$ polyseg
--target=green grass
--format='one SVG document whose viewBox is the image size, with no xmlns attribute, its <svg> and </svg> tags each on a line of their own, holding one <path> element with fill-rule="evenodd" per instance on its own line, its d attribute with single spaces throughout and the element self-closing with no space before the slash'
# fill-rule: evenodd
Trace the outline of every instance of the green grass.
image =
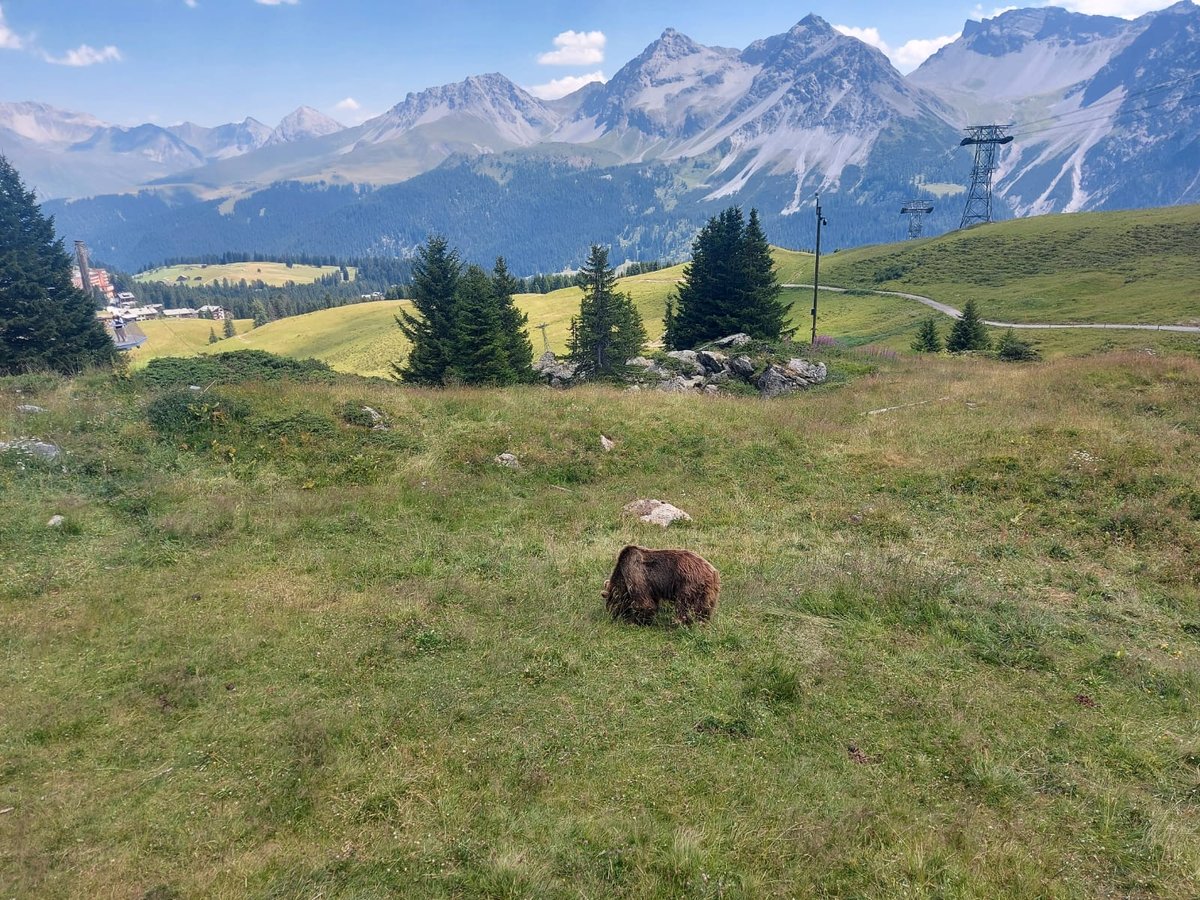
<svg viewBox="0 0 1200 900">
<path fill-rule="evenodd" d="M 822 282 L 836 286 L 905 291 L 920 294 L 960 307 L 969 299 L 975 299 L 985 318 L 1021 322 L 1090 322 L 1174 324 L 1200 324 L 1200 294 L 1196 272 L 1200 232 L 1200 205 L 1128 211 L 1044 216 L 990 224 L 917 241 L 842 251 L 822 256 Z M 784 281 L 812 282 L 811 256 Z"/>
<path fill-rule="evenodd" d="M 288 265 L 280 262 L 249 262 L 228 264 L 185 264 L 148 270 L 135 276 L 135 281 L 203 286 L 227 280 L 235 284 L 242 280 L 249 282 L 261 281 L 270 286 L 282 287 L 291 282 L 297 284 L 312 283 L 324 276 L 339 272 L 339 266 Z M 356 267 L 347 267 L 351 278 L 355 277 Z"/>
<path fill-rule="evenodd" d="M 265 897 L 675 897 L 679 896 L 1186 897 L 1200 894 L 1200 587 L 1198 359 L 1118 354 L 1016 367 L 977 359 L 901 359 L 848 383 L 779 401 L 624 393 L 606 388 L 421 391 L 357 379 L 219 385 L 203 394 L 102 377 L 0 379 L 0 437 L 34 433 L 65 448 L 53 465 L 0 453 L 0 692 L 0 880 L 6 896 Z M 626 542 L 695 548 L 722 570 L 722 602 L 711 627 L 637 629 L 608 621 L 598 594 L 617 550 Z M 622 504 L 647 495 L 676 502 L 696 518 L 667 532 L 621 517 Z M 363 403 L 387 415 L 390 431 L 361 427 Z M 505 450 L 523 461 L 515 472 L 492 463 Z M 869 410 L 934 400 L 872 416 Z"/>
<path fill-rule="evenodd" d="M 223 338 L 225 322 L 205 319 L 155 319 L 137 322 L 138 327 L 147 335 L 147 342 L 126 354 L 132 368 L 140 368 L 153 358 L 169 356 L 190 356 L 208 351 L 210 331 L 223 340 L 215 346 L 223 350 L 229 349 L 235 345 Z M 253 319 L 235 320 L 235 330 L 241 335 L 253 328 Z"/>
</svg>

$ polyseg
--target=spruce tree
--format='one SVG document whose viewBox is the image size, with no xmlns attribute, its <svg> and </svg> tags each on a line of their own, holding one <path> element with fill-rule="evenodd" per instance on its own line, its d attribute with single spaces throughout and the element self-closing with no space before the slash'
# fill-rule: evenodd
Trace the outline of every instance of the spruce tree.
<svg viewBox="0 0 1200 900">
<path fill-rule="evenodd" d="M 1003 335 L 997 347 L 997 357 L 1002 360 L 1011 361 L 1030 361 L 1037 360 L 1040 356 L 1039 351 L 1030 343 L 1018 337 L 1011 326 Z"/>
<path fill-rule="evenodd" d="M 935 317 L 931 316 L 923 321 L 914 340 L 910 346 L 914 351 L 919 352 L 938 353 L 944 348 L 938 331 Z"/>
<path fill-rule="evenodd" d="M 990 349 L 990 340 L 987 330 L 977 310 L 974 300 L 970 299 L 965 304 L 960 318 L 954 324 L 947 338 L 946 349 L 955 353 Z"/>
<path fill-rule="evenodd" d="M 584 292 L 578 315 L 573 318 L 568 346 L 570 359 L 583 374 L 594 377 L 606 377 L 614 375 L 624 367 L 626 360 L 640 353 L 646 339 L 644 326 L 629 296 L 617 291 L 615 273 L 608 263 L 608 250 L 593 244 L 587 261 L 579 274 L 579 282 Z"/>
<path fill-rule="evenodd" d="M 516 379 L 509 365 L 510 347 L 502 320 L 502 310 L 492 281 L 480 267 L 472 265 L 459 280 L 455 301 L 455 328 L 454 354 L 443 377 L 443 381 L 460 381 L 467 384 L 497 385 L 510 383 Z"/>
<path fill-rule="evenodd" d="M 784 334 L 788 306 L 779 299 L 781 289 L 770 253 L 770 248 L 756 211 L 752 209 L 749 223 L 744 220 L 739 207 L 729 207 L 704 225 L 693 244 L 691 262 L 685 267 L 683 280 L 669 309 L 669 318 L 665 320 L 667 345 L 676 349 L 686 349 L 732 333 L 743 332 L 760 339 L 777 340 Z"/>
<path fill-rule="evenodd" d="M 516 308 L 513 296 L 520 288 L 520 282 L 509 273 L 503 257 L 498 257 L 493 268 L 492 287 L 500 312 L 499 319 L 503 342 L 506 348 L 511 380 L 517 382 L 532 382 L 535 376 L 532 367 L 533 349 L 526 328 L 529 316 Z"/>
<path fill-rule="evenodd" d="M 208 344 L 213 344 L 217 343 L 219 339 L 216 334 L 214 328 L 210 325 L 210 333 L 208 339 Z"/>
<path fill-rule="evenodd" d="M 117 359 L 115 346 L 96 317 L 94 306 L 85 293 L 72 286 L 70 259 L 54 231 L 53 221 L 43 216 L 33 192 L 26 190 L 16 170 L 0 154 L 0 376 L 43 367 L 70 374 L 90 365 L 110 365 Z"/>
<path fill-rule="evenodd" d="M 396 376 L 410 384 L 441 385 L 453 364 L 458 341 L 455 307 L 458 284 L 462 276 L 462 267 L 457 251 L 450 249 L 447 238 L 432 235 L 418 251 L 418 257 L 413 267 L 413 306 L 418 315 L 402 311 L 396 318 L 398 326 L 411 343 L 412 349 L 403 364 L 392 364 Z"/>
<path fill-rule="evenodd" d="M 223 337 L 227 339 L 235 336 L 236 332 L 232 312 L 226 311 L 223 327 Z"/>
</svg>

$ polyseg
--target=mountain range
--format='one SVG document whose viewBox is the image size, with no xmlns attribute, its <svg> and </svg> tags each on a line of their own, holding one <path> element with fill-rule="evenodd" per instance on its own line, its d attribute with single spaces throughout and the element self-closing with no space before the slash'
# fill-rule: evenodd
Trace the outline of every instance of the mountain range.
<svg viewBox="0 0 1200 900">
<path fill-rule="evenodd" d="M 518 271 L 555 270 L 578 263 L 592 241 L 612 244 L 614 259 L 679 256 L 704 218 L 730 201 L 759 208 L 772 240 L 796 246 L 812 245 L 814 192 L 819 191 L 835 248 L 898 237 L 900 204 L 917 197 L 932 202 L 931 233 L 956 226 L 971 165 L 971 149 L 958 147 L 964 125 L 1013 122 L 995 180 L 996 216 L 1200 202 L 1200 7 L 1183 2 L 1133 20 L 1077 14 L 1054 8 L 1018 9 L 965 25 L 962 34 L 906 77 L 879 51 L 810 14 L 786 32 L 737 49 L 704 46 L 670 28 L 605 83 L 593 83 L 560 100 L 542 101 L 496 72 L 410 94 L 384 114 L 349 129 L 303 106 L 273 129 L 251 119 L 232 125 L 114 128 L 88 116 L 29 103 L 0 104 L 0 148 L 43 196 L 90 196 L 47 203 L 65 236 L 87 239 L 100 258 L 131 268 L 172 256 L 230 251 L 406 254 L 431 231 L 443 231 L 473 259 L 504 253 Z"/>
</svg>

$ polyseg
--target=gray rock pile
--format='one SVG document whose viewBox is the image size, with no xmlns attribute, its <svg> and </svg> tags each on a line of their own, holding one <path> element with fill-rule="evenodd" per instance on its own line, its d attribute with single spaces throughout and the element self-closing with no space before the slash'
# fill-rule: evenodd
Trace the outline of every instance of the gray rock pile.
<svg viewBox="0 0 1200 900">
<path fill-rule="evenodd" d="M 741 383 L 754 388 L 764 397 L 774 397 L 823 383 L 829 377 L 825 364 L 800 358 L 782 358 L 767 345 L 756 342 L 746 334 L 734 334 L 719 339 L 698 350 L 669 351 L 654 358 L 639 356 L 627 360 L 629 390 L 655 389 L 669 393 L 689 393 L 718 394 Z M 577 380 L 576 367 L 557 358 L 551 351 L 546 351 L 533 368 L 553 387 L 566 386 Z M 737 356 L 726 351 L 738 350 Z"/>
</svg>

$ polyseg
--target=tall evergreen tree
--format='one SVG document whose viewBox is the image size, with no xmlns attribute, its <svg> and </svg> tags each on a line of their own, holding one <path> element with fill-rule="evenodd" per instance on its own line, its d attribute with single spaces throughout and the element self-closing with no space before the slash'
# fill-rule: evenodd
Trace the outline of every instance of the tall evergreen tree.
<svg viewBox="0 0 1200 900">
<path fill-rule="evenodd" d="M 931 316 L 923 320 L 916 337 L 910 346 L 915 352 L 939 353 L 943 348 L 942 340 L 938 332 L 935 317 Z"/>
<path fill-rule="evenodd" d="M 964 305 L 961 316 L 954 324 L 947 338 L 946 349 L 954 353 L 990 349 L 990 339 L 986 328 L 978 312 L 974 299 L 969 299 Z"/>
<path fill-rule="evenodd" d="M 704 225 L 693 244 L 692 260 L 684 270 L 684 278 L 668 311 L 665 340 L 672 348 L 685 349 L 731 333 L 744 332 L 758 338 L 774 341 L 784 335 L 788 306 L 780 298 L 781 289 L 770 253 L 770 248 L 756 211 L 752 209 L 749 221 L 745 222 L 739 207 L 729 207 Z"/>
<path fill-rule="evenodd" d="M 583 374 L 594 377 L 610 376 L 618 372 L 629 358 L 638 354 L 646 341 L 644 325 L 629 296 L 616 291 L 616 275 L 608 263 L 608 249 L 593 244 L 587 261 L 579 274 L 579 282 L 584 292 L 579 313 L 572 321 L 568 348 L 570 358 Z"/>
<path fill-rule="evenodd" d="M 54 231 L 53 221 L 43 216 L 33 192 L 26 190 L 18 174 L 5 157 L 0 154 L 0 374 L 12 374 L 43 367 L 70 374 L 89 365 L 111 365 L 116 357 L 115 345 L 97 319 L 91 299 L 72 285 L 70 259 Z"/>
<path fill-rule="evenodd" d="M 470 384 L 497 385 L 510 383 L 516 380 L 509 363 L 510 355 L 508 336 L 503 328 L 502 311 L 493 283 L 481 268 L 471 265 L 459 281 L 455 302 L 455 341 L 454 354 L 446 371 L 445 380 L 455 380 Z"/>
<path fill-rule="evenodd" d="M 419 316 L 403 311 L 395 318 L 398 325 L 413 347 L 403 365 L 393 364 L 393 372 L 402 380 L 414 384 L 441 385 L 454 361 L 458 338 L 455 309 L 457 289 L 462 275 L 462 266 L 457 251 L 450 249 L 447 239 L 441 236 L 431 236 L 419 250 L 413 269 L 413 305 Z"/>
<path fill-rule="evenodd" d="M 235 325 L 231 311 L 226 311 L 223 324 L 223 338 L 230 338 L 236 335 Z"/>
<path fill-rule="evenodd" d="M 527 331 L 528 316 L 516 307 L 513 296 L 520 288 L 520 282 L 510 274 L 503 257 L 497 257 L 492 275 L 492 286 L 499 309 L 499 322 L 508 359 L 508 366 L 514 382 L 530 382 L 535 378 L 532 366 L 533 349 Z"/>
</svg>

